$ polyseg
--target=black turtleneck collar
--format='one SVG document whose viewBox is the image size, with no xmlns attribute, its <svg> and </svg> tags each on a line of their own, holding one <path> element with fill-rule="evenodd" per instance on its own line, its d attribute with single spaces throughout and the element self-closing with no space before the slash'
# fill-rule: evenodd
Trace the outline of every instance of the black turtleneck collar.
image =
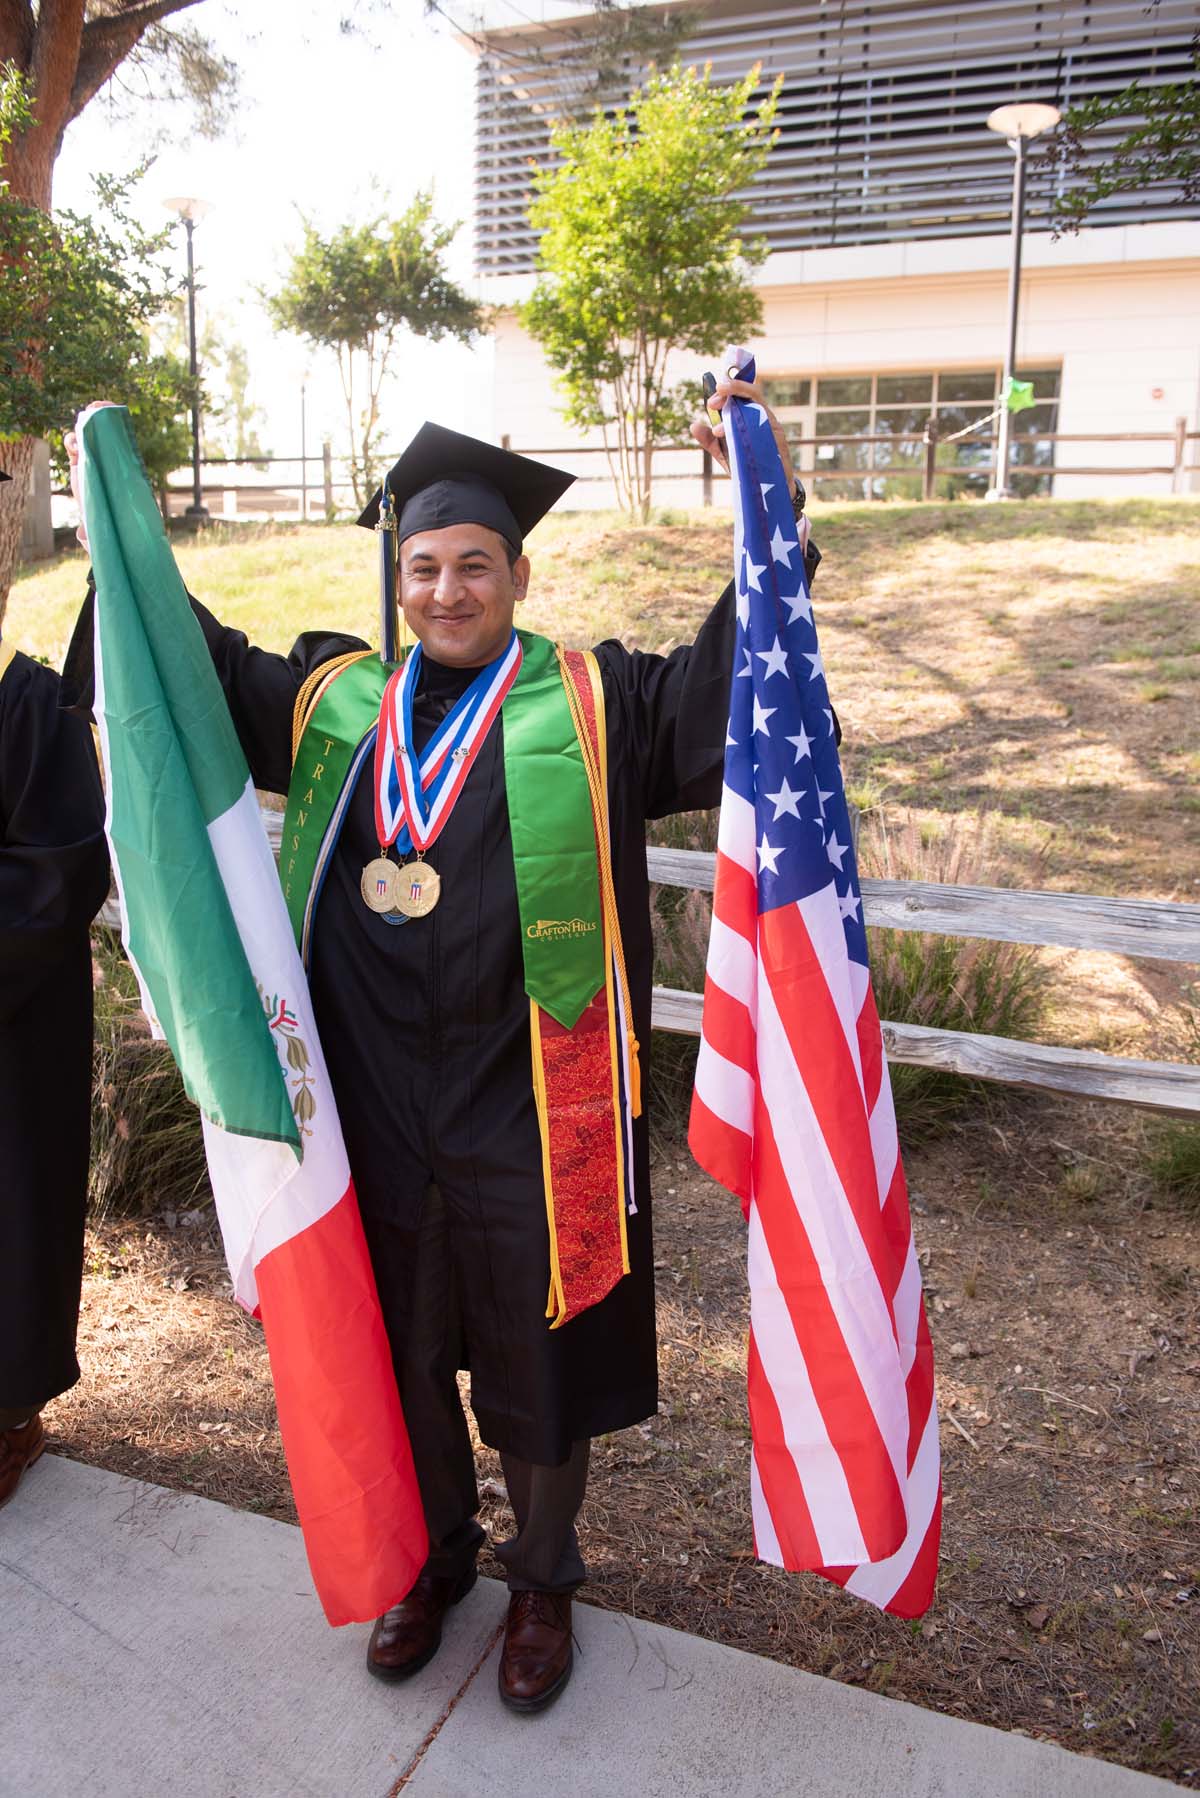
<svg viewBox="0 0 1200 1798">
<path fill-rule="evenodd" d="M 413 702 L 413 736 L 415 749 L 420 755 L 437 728 L 481 670 L 474 668 L 456 668 L 441 664 L 422 653 L 420 670 Z"/>
<path fill-rule="evenodd" d="M 434 700 L 447 697 L 453 700 L 462 694 L 481 671 L 479 668 L 458 668 L 438 663 L 423 651 L 417 692 Z"/>
</svg>

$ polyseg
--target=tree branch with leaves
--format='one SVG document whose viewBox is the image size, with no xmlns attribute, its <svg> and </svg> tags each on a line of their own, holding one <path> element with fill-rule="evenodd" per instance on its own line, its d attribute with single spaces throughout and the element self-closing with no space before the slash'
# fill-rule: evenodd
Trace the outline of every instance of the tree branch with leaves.
<svg viewBox="0 0 1200 1798">
<path fill-rule="evenodd" d="M 236 69 L 193 27 L 169 27 L 167 20 L 200 4 L 203 0 L 39 0 L 0 0 L 0 62 L 23 77 L 31 103 L 30 116 L 12 135 L 0 165 L 12 196 L 46 210 L 50 208 L 54 167 L 67 127 L 111 80 L 122 63 L 132 60 L 147 66 L 155 63 L 168 75 L 170 92 L 191 97 L 199 108 L 202 125 L 219 125 L 236 83 Z"/>
<path fill-rule="evenodd" d="M 125 182 L 97 180 L 98 217 L 53 213 L 12 197 L 0 179 L 0 440 L 4 463 L 23 499 L 35 438 L 65 430 L 82 407 L 104 392 L 128 405 L 147 470 L 161 492 L 167 473 L 186 457 L 191 382 L 184 361 L 152 349 L 148 329 L 179 287 L 160 261 L 170 229 L 147 236 L 131 217 L 128 202 L 137 177 Z M 31 107 L 23 78 L 0 70 L 0 148 Z M 2 617 L 19 540 L 22 508 L 14 506 L 0 513 L 0 613 Z"/>
<path fill-rule="evenodd" d="M 1057 235 L 1078 230 L 1097 206 L 1116 195 L 1170 184 L 1173 201 L 1192 206 L 1200 197 L 1200 35 L 1191 41 L 1196 76 L 1185 81 L 1151 86 L 1135 80 L 1114 96 L 1089 98 L 1067 110 L 1050 143 L 1050 156 L 1062 180 L 1051 207 L 1051 222 Z M 1115 128 L 1120 133 L 1115 142 L 1104 143 Z"/>
<path fill-rule="evenodd" d="M 564 419 L 579 429 L 599 429 L 622 506 L 636 519 L 650 515 L 655 450 L 683 439 L 696 397 L 691 383 L 668 386 L 669 357 L 676 350 L 709 357 L 751 333 L 761 321 L 761 306 L 748 275 L 765 257 L 765 245 L 743 242 L 744 192 L 765 163 L 776 136 L 773 124 L 780 83 L 763 92 L 757 67 L 731 87 L 714 86 L 710 70 L 675 68 L 652 77 L 611 116 L 598 108 L 587 123 L 564 120 L 551 133 L 551 160 L 536 171 L 530 221 L 540 233 L 537 286 L 519 316 L 556 372 Z"/>
<path fill-rule="evenodd" d="M 68 376 L 93 316 L 99 322 L 111 315 L 122 323 L 110 342 L 129 347 L 134 362 L 111 391 L 133 394 L 148 356 L 138 332 L 145 315 L 127 292 L 124 311 L 114 298 L 105 258 L 104 229 L 87 221 L 51 220 L 53 173 L 66 129 L 124 66 L 140 68 L 150 84 L 138 103 L 151 94 L 193 100 L 202 130 L 219 128 L 236 88 L 236 68 L 191 24 L 171 25 L 175 16 L 196 7 L 202 0 L 0 0 L 0 204 L 5 210 L 4 242 L 0 247 L 0 306 L 5 307 L 9 332 L 0 351 L 16 385 L 3 395 L 4 463 L 13 480 L 0 486 L 0 612 L 15 565 L 36 432 L 68 425 L 74 413 L 56 410 L 75 391 Z M 56 311 L 43 291 L 56 260 L 81 316 L 73 319 Z M 94 269 L 102 286 L 99 304 L 90 309 L 86 287 L 71 285 L 70 270 Z M 170 411 L 173 378 L 154 403 Z M 154 433 L 165 454 L 171 437 L 165 426 Z M 129 255 L 136 252 L 134 237 L 117 232 Z M 123 323 L 136 318 L 135 344 Z M 92 360 L 94 374 L 116 365 Z M 98 332 L 92 341 L 97 354 L 106 348 Z M 96 396 L 95 386 L 77 404 Z M 18 314 L 19 335 L 11 335 Z M 54 408 L 43 404 L 57 394 Z"/>
<path fill-rule="evenodd" d="M 362 225 L 344 225 L 325 237 L 308 220 L 303 222 L 304 237 L 280 290 L 265 300 L 272 322 L 314 346 L 335 351 L 346 404 L 351 447 L 350 472 L 356 504 L 363 506 L 377 482 L 380 403 L 383 384 L 394 368 L 395 353 L 404 331 L 435 342 L 449 336 L 468 343 L 480 329 L 483 320 L 478 304 L 447 277 L 443 255 L 459 227 L 435 222 L 431 193 L 418 193 L 403 213 L 392 219 L 379 216 Z"/>
</svg>

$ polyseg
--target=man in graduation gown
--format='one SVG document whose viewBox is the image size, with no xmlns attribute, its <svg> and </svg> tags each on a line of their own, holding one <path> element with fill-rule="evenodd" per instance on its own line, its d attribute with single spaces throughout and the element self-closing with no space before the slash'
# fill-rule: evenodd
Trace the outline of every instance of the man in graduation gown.
<svg viewBox="0 0 1200 1798">
<path fill-rule="evenodd" d="M 656 1413 L 657 1380 L 648 1142 L 637 1094 L 649 1041 L 652 951 L 645 850 L 646 820 L 720 800 L 735 620 L 730 585 L 690 646 L 663 657 L 602 642 L 590 663 L 512 628 L 531 575 L 522 540 L 573 477 L 428 424 L 397 463 L 359 522 L 397 526 L 401 605 L 421 652 L 387 689 L 388 670 L 355 639 L 309 631 L 286 658 L 258 650 L 193 601 L 256 785 L 289 796 L 280 871 L 306 963 L 400 1385 L 432 1547 L 414 1590 L 374 1626 L 367 1664 L 382 1679 L 407 1678 L 437 1651 L 445 1611 L 471 1588 L 482 1540 L 473 1457 L 455 1374 L 467 1368 L 478 1432 L 500 1454 L 517 1529 L 498 1547 L 511 1593 L 499 1689 L 510 1709 L 538 1711 L 563 1689 L 572 1670 L 570 1595 L 586 1576 L 574 1524 L 585 1489 L 590 1439 Z M 437 754 L 446 735 L 441 826 L 410 832 L 414 770 Z M 86 606 L 65 672 L 86 701 L 90 675 L 90 620 Z M 450 748 L 464 705 L 494 708 L 490 725 Z M 556 995 L 555 955 L 577 960 L 583 998 Z"/>
<path fill-rule="evenodd" d="M 88 927 L 108 892 L 102 794 L 91 736 L 85 724 L 59 710 L 59 676 L 0 639 L 0 1505 L 13 1496 L 20 1478 L 45 1448 L 40 1409 L 79 1378 L 75 1344 L 80 1298 L 89 1149 L 92 1036 L 92 988 Z"/>
</svg>

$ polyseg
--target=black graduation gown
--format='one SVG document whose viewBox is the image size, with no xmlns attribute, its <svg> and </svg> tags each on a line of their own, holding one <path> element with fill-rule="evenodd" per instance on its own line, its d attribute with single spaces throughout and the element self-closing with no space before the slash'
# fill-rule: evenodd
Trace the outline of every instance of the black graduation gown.
<svg viewBox="0 0 1200 1798">
<path fill-rule="evenodd" d="M 502 714 L 468 776 L 449 822 L 427 856 L 442 877 L 441 903 L 425 918 L 396 927 L 368 912 L 360 898 L 360 870 L 377 852 L 369 759 L 358 780 L 315 915 L 309 986 L 339 1109 L 394 1358 L 402 1367 L 410 1313 L 415 1243 L 423 1196 L 431 1181 L 441 1190 L 450 1224 L 476 1421 L 487 1444 L 544 1466 L 564 1462 L 574 1441 L 631 1425 L 657 1410 L 657 1374 L 647 1119 L 634 1124 L 636 1214 L 627 1220 L 631 1270 L 602 1302 L 553 1332 L 548 1326 L 549 1248 L 513 859 L 505 791 Z M 719 803 L 736 617 L 731 584 L 690 645 L 664 658 L 605 642 L 597 647 L 606 703 L 610 811 L 616 893 L 644 1072 L 649 1055 L 652 957 L 645 846 L 646 819 Z M 360 644 L 357 639 L 308 632 L 286 658 L 256 649 L 193 601 L 257 787 L 283 793 L 290 779 L 293 708 L 301 681 L 322 662 Z M 415 707 L 415 728 L 430 733 L 463 687 L 455 672 L 429 665 Z M 65 672 L 89 685 L 90 607 L 85 607 Z"/>
<path fill-rule="evenodd" d="M 0 1410 L 35 1408 L 71 1387 L 80 1376 L 75 1350 L 81 1280 L 89 1150 L 92 1007 L 89 925 L 108 892 L 108 864 L 103 832 L 103 799 L 88 726 L 60 712 L 58 674 L 18 653 L 0 680 Z"/>
</svg>

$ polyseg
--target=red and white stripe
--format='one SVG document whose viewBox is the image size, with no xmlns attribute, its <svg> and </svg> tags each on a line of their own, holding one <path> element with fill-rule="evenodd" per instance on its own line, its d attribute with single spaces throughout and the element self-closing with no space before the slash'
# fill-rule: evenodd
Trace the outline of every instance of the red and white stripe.
<svg viewBox="0 0 1200 1798">
<path fill-rule="evenodd" d="M 940 1473 L 932 1359 L 879 1022 L 865 967 L 848 957 L 835 884 L 796 903 L 758 914 L 754 807 L 727 787 L 722 802 L 712 928 L 690 1138 L 697 1161 L 741 1198 L 748 1218 L 748 1267 L 751 1296 L 749 1399 L 753 1444 L 751 1478 L 756 1550 L 763 1559 L 796 1571 L 813 1569 L 896 1615 L 919 1616 L 932 1602 L 940 1527 Z"/>
</svg>

